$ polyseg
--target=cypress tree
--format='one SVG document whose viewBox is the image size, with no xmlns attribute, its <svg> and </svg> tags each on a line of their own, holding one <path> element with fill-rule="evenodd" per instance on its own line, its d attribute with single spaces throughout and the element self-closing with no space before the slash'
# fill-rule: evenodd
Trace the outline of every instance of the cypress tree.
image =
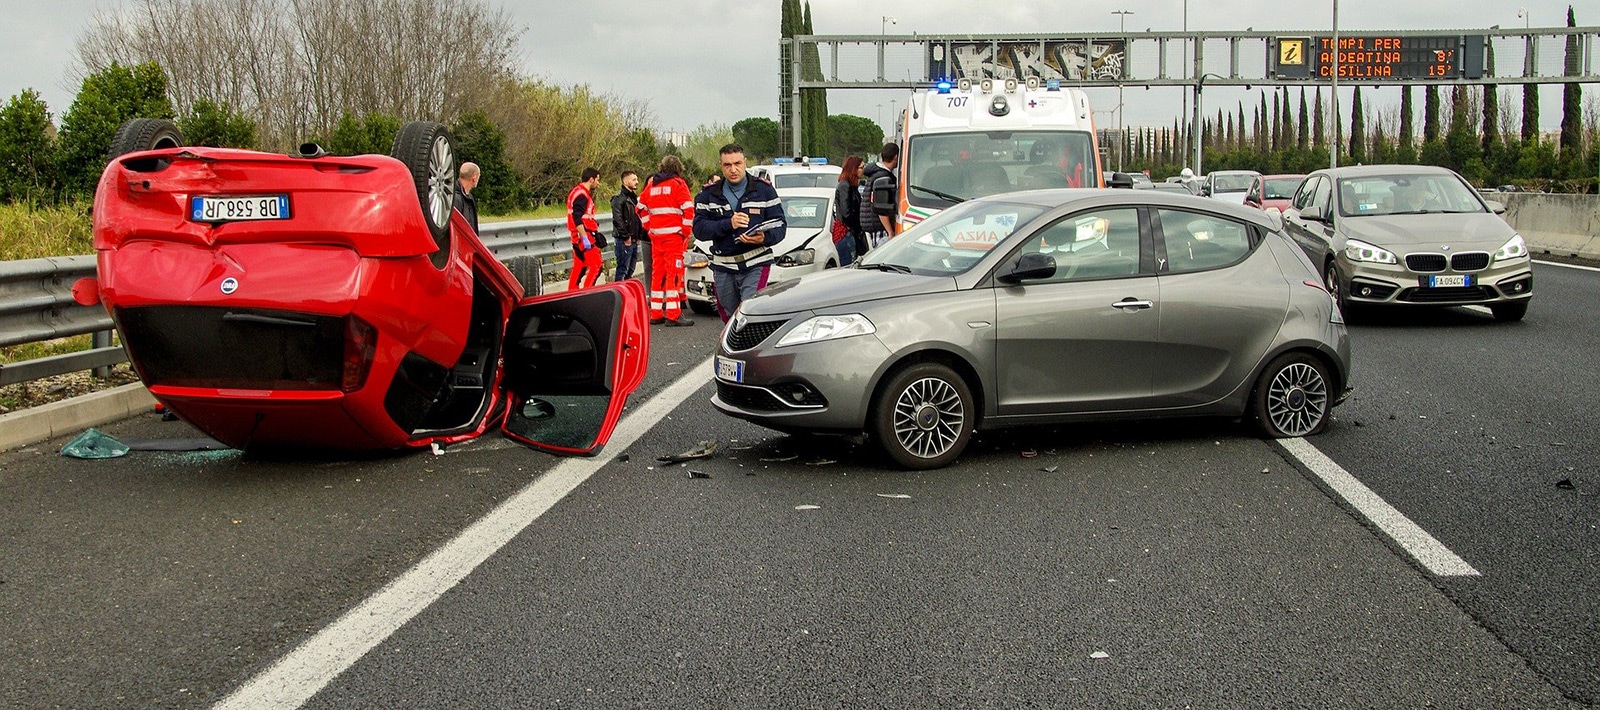
<svg viewBox="0 0 1600 710">
<path fill-rule="evenodd" d="M 827 156 L 830 146 L 826 89 L 808 89 L 802 91 L 802 111 L 803 115 L 802 138 L 802 150 L 806 155 Z M 821 69 L 819 49 L 814 43 L 805 47 L 802 59 L 802 79 L 809 81 L 819 81 L 823 79 Z M 814 33 L 811 8 L 809 1 L 804 4 L 801 34 L 809 35 Z"/>
<path fill-rule="evenodd" d="M 1423 142 L 1427 143 L 1439 140 L 1441 136 L 1440 99 L 1437 85 L 1431 85 L 1426 88 L 1425 96 Z"/>
<path fill-rule="evenodd" d="M 1593 174 L 1585 169 L 1581 155 L 1582 133 L 1582 116 L 1581 85 L 1576 82 L 1563 83 L 1563 110 L 1560 139 L 1561 160 L 1564 168 L 1564 177 L 1587 177 Z M 1580 41 L 1580 35 L 1572 34 L 1567 37 L 1564 76 L 1579 76 L 1582 59 Z M 1567 27 L 1576 27 L 1574 9 L 1569 5 L 1568 10 Z"/>
<path fill-rule="evenodd" d="M 1326 146 L 1325 116 L 1320 86 L 1315 89 L 1313 115 L 1313 147 L 1320 148 Z"/>
<path fill-rule="evenodd" d="M 1530 143 L 1537 142 L 1539 132 L 1538 128 L 1539 118 L 1539 100 L 1537 84 L 1523 84 L 1523 103 L 1521 136 L 1524 143 Z"/>
<path fill-rule="evenodd" d="M 1359 164 L 1367 162 L 1365 146 L 1365 123 L 1359 86 L 1355 86 L 1353 94 L 1352 107 L 1352 113 L 1349 136 L 1350 147 L 1349 154 L 1352 162 Z"/>
<path fill-rule="evenodd" d="M 1300 91 L 1297 136 L 1296 147 L 1303 154 L 1309 147 L 1310 131 L 1308 106 L 1303 86 Z"/>
<path fill-rule="evenodd" d="M 1411 85 L 1402 86 L 1399 128 L 1396 157 L 1396 162 L 1405 163 L 1414 163 L 1416 158 L 1414 115 L 1414 110 Z"/>
<path fill-rule="evenodd" d="M 1271 127 L 1269 139 L 1269 150 L 1274 151 L 1282 150 L 1283 144 L 1283 139 L 1282 126 L 1283 118 L 1279 101 L 1275 94 L 1272 99 L 1271 118 Z M 1265 100 L 1265 93 L 1263 97 Z"/>
</svg>

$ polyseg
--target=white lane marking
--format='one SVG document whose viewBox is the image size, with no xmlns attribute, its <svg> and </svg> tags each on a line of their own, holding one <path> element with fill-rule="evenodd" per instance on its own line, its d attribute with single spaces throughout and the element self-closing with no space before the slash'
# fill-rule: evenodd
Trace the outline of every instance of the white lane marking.
<svg viewBox="0 0 1600 710">
<path fill-rule="evenodd" d="M 1536 260 L 1533 260 L 1533 263 L 1549 266 L 1557 266 L 1567 268 L 1600 272 L 1600 268 L 1556 262 Z"/>
<path fill-rule="evenodd" d="M 1391 538 L 1416 560 L 1436 576 L 1480 576 L 1482 574 L 1312 445 L 1301 438 L 1279 439 L 1281 445 L 1349 504 Z"/>
<path fill-rule="evenodd" d="M 602 454 L 592 458 L 566 458 L 457 536 L 214 706 L 220 710 L 299 707 L 362 657 L 447 592 L 555 504 L 649 430 L 710 379 L 713 364 L 707 358 L 620 422 Z"/>
<path fill-rule="evenodd" d="M 1468 305 L 1463 308 L 1476 312 L 1488 315 L 1493 315 L 1493 311 L 1489 307 L 1478 305 Z"/>
</svg>

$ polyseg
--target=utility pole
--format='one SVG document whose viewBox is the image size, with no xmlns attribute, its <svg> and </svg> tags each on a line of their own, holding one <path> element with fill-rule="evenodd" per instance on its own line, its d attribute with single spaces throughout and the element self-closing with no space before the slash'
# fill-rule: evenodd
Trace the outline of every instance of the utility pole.
<svg viewBox="0 0 1600 710">
<path fill-rule="evenodd" d="M 1118 85 L 1119 93 L 1119 102 L 1117 106 L 1117 122 L 1118 144 L 1117 171 L 1121 172 L 1124 168 L 1124 157 L 1126 141 L 1123 110 L 1123 86 L 1120 76 Z M 1127 46 L 1125 23 L 1126 17 L 1135 13 L 1125 10 L 1118 10 L 1111 13 L 1119 16 L 1119 32 L 1123 33 L 1123 50 L 1126 58 Z M 1123 65 L 1123 73 L 1127 71 L 1126 59 Z"/>
</svg>

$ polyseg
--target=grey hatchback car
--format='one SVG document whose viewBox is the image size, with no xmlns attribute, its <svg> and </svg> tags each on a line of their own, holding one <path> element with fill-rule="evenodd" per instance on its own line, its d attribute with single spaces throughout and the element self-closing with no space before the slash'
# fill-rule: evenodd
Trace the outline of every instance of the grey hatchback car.
<svg viewBox="0 0 1600 710">
<path fill-rule="evenodd" d="M 1414 165 L 1373 165 L 1317 170 L 1307 177 L 1284 212 L 1285 230 L 1321 268 L 1325 284 L 1348 314 L 1350 307 L 1374 305 L 1423 306 L 1484 305 L 1499 321 L 1515 321 L 1524 318 L 1533 294 L 1532 262 L 1523 238 L 1496 213 L 1505 210 L 1499 203 L 1485 201 L 1463 178 L 1446 168 Z"/>
<path fill-rule="evenodd" d="M 1282 234 L 1278 214 L 1152 191 L 1050 190 L 995 195 L 955 205 L 885 243 L 851 268 L 831 270 L 772 285 L 745 302 L 724 329 L 714 362 L 717 390 L 712 403 L 722 412 L 784 432 L 867 433 L 894 462 L 909 469 L 938 468 L 956 460 L 976 429 L 1093 420 L 1206 415 L 1250 418 L 1270 437 L 1296 437 L 1319 433 L 1349 388 L 1350 348 L 1342 316 L 1309 259 Z"/>
</svg>

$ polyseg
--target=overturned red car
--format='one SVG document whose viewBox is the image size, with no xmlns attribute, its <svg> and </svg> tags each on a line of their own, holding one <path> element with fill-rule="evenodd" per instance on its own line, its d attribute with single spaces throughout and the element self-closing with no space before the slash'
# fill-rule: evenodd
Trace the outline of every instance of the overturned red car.
<svg viewBox="0 0 1600 710">
<path fill-rule="evenodd" d="M 499 263 L 453 206 L 457 166 L 448 131 L 440 124 L 416 121 L 402 126 L 389 155 L 331 156 L 310 143 L 292 154 L 185 146 L 174 123 L 138 118 L 120 128 L 96 193 L 92 222 L 99 277 L 76 288 L 81 301 L 105 303 L 136 371 L 153 395 L 178 416 L 221 442 L 240 449 L 388 450 L 460 442 L 498 426 L 512 439 L 556 453 L 588 454 L 604 446 L 629 395 L 643 378 L 649 354 L 645 292 L 636 281 L 540 297 L 538 263 L 530 256 Z"/>
</svg>

